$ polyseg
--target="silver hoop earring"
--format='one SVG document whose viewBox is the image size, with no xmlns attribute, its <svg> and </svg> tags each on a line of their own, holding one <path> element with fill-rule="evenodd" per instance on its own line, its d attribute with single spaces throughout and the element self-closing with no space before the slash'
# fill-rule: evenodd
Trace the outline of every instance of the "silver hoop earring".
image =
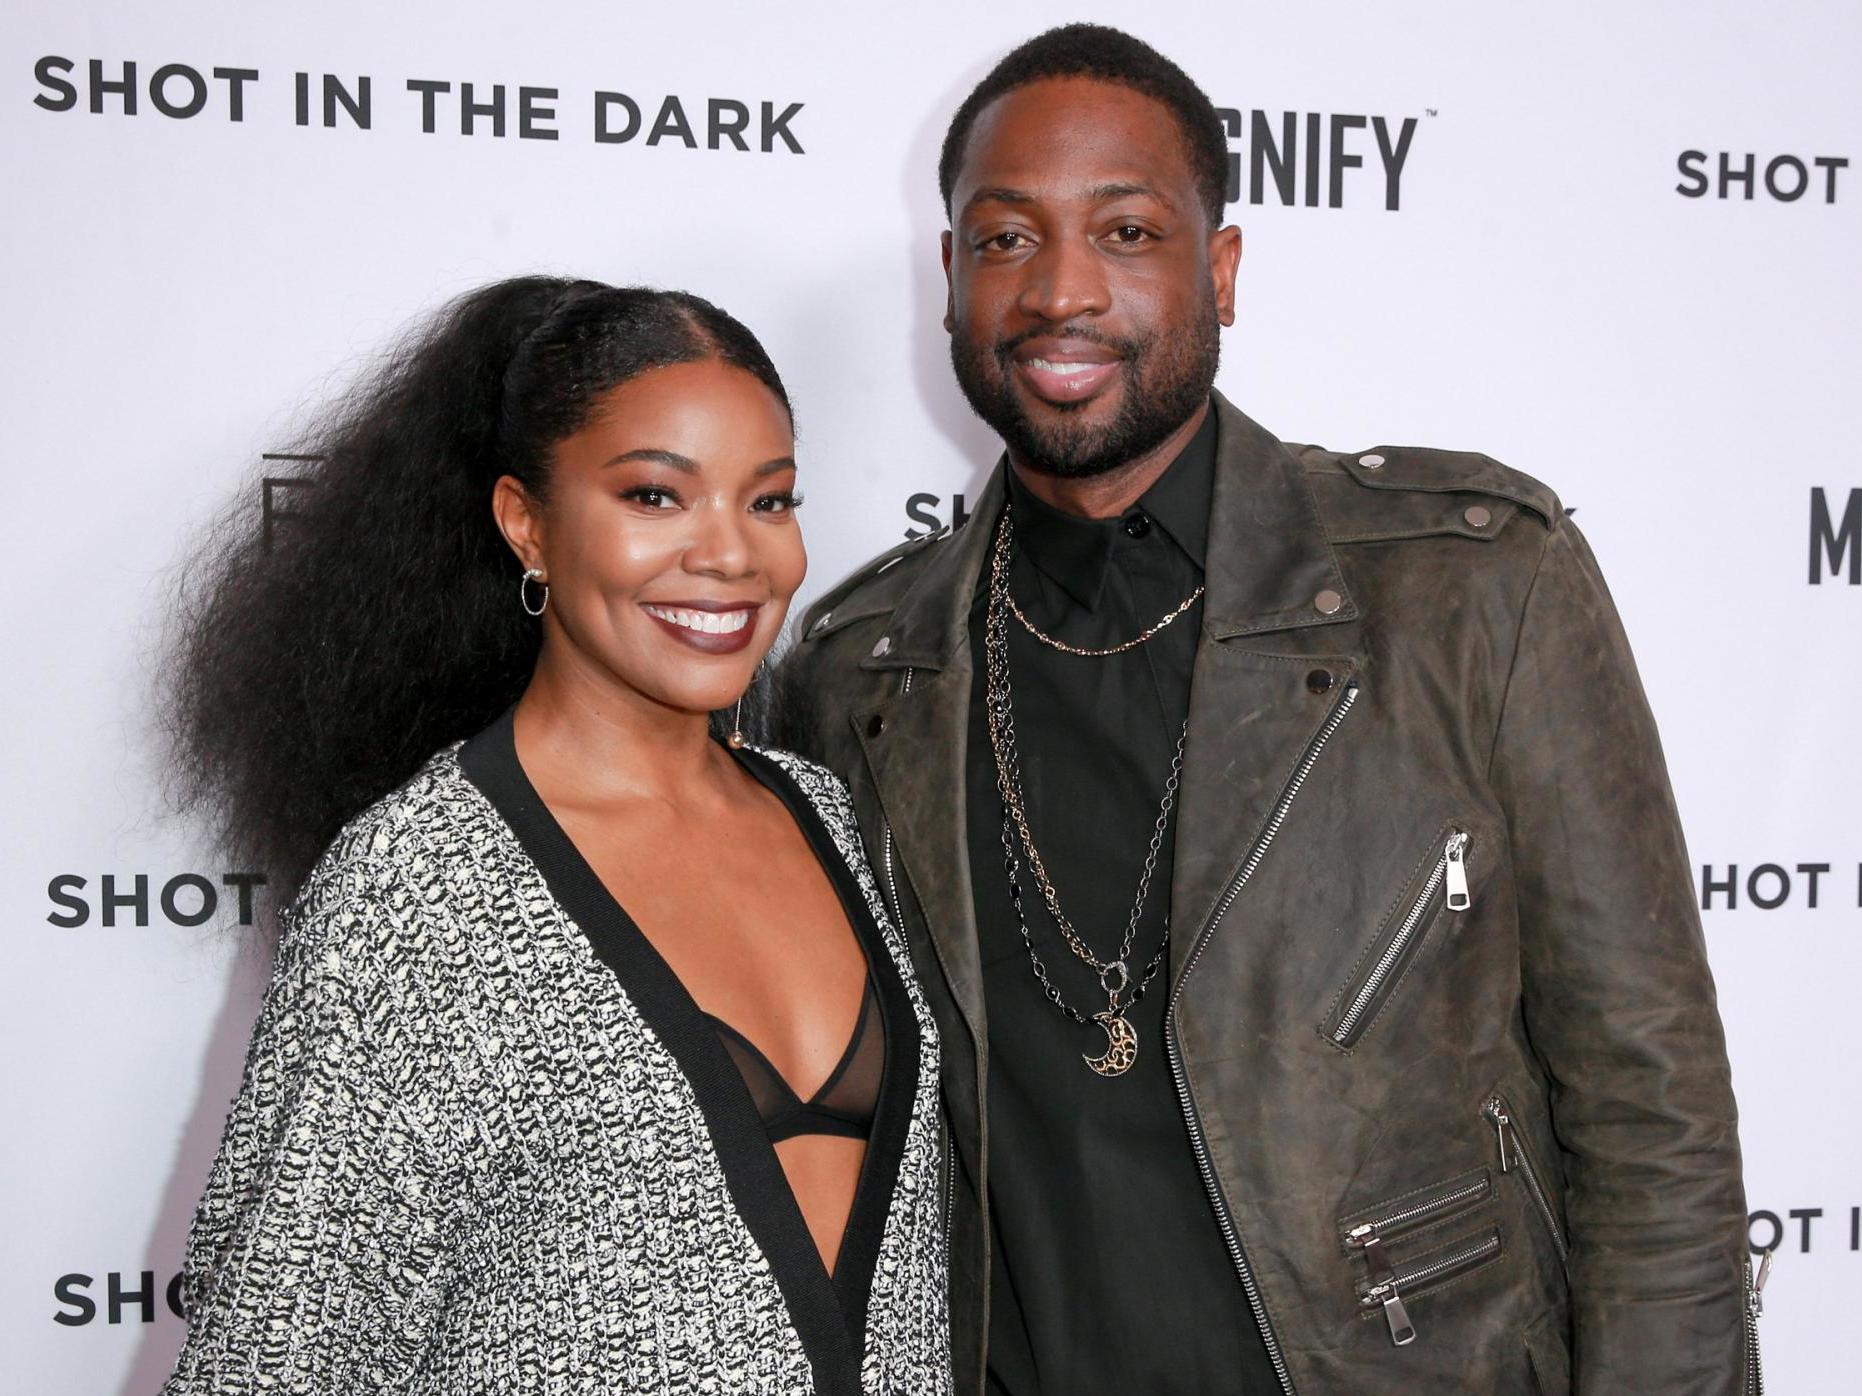
<svg viewBox="0 0 1862 1396">
<path fill-rule="evenodd" d="M 538 618 L 544 613 L 548 606 L 550 591 L 549 585 L 542 580 L 544 574 L 541 568 L 527 568 L 520 580 L 520 603 L 527 614 Z M 533 609 L 529 603 L 529 586 L 535 580 L 542 588 L 542 601 Z"/>
</svg>

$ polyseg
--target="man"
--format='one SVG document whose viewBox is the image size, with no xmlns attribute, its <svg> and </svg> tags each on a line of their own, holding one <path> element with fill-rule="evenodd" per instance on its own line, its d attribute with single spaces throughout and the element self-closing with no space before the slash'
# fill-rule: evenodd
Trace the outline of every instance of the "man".
<svg viewBox="0 0 1862 1396">
<path fill-rule="evenodd" d="M 960 386 L 1008 450 L 965 529 L 882 556 L 811 610 L 783 674 L 794 742 L 847 779 L 889 900 L 911 939 L 942 1024 L 949 1126 L 950 1262 L 959 1390 L 1012 1393 L 1736 1392 L 1756 1380 L 1733 1098 L 1684 849 L 1651 721 L 1613 608 L 1585 544 L 1547 487 L 1483 457 L 1385 446 L 1349 454 L 1283 445 L 1212 392 L 1220 326 L 1231 323 L 1240 233 L 1221 224 L 1227 148 L 1210 102 L 1176 66 L 1112 29 L 1070 25 L 1010 53 L 956 112 L 941 159 L 952 359 Z"/>
</svg>

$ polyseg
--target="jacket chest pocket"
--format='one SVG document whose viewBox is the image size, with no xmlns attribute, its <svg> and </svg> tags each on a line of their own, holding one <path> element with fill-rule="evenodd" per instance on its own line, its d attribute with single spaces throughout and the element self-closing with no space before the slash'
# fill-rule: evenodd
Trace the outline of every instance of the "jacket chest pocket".
<svg viewBox="0 0 1862 1396">
<path fill-rule="evenodd" d="M 1319 1032 L 1329 1043 L 1343 1050 L 1352 1049 L 1378 1019 L 1417 960 L 1432 930 L 1446 916 L 1460 915 L 1472 906 L 1474 840 L 1466 828 L 1452 823 L 1442 827 L 1338 993 Z"/>
</svg>

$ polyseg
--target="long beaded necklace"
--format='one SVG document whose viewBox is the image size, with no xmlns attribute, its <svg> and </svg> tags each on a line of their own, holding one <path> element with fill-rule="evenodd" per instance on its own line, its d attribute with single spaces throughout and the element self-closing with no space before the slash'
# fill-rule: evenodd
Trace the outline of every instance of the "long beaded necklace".
<svg viewBox="0 0 1862 1396">
<path fill-rule="evenodd" d="M 1125 932 L 1115 958 L 1103 961 L 1094 955 L 1060 907 L 1058 896 L 1032 838 L 1023 794 L 1008 668 L 1007 625 L 1010 613 L 1040 641 L 1070 653 L 1091 656 L 1114 655 L 1142 644 L 1190 608 L 1204 591 L 1200 587 L 1186 601 L 1135 639 L 1100 651 L 1064 645 L 1036 629 L 1020 611 L 1008 593 L 1008 572 L 1012 546 L 1012 520 L 1005 506 L 994 540 L 985 633 L 987 724 L 1003 808 L 1002 839 L 1010 895 L 1018 927 L 1034 973 L 1049 1001 L 1078 1023 L 1096 1022 L 1107 1035 L 1107 1049 L 1101 1057 L 1083 1056 L 1089 1068 L 1106 1077 L 1122 1075 L 1135 1063 L 1138 1040 L 1126 1014 L 1137 1004 L 1165 961 L 1169 940 L 1168 918 L 1158 947 L 1135 984 L 1128 968 L 1138 927 L 1180 784 L 1188 721 L 1179 736 Z M 1067 1002 L 1052 981 L 1034 945 L 1022 902 L 1020 871 L 1024 857 L 1049 914 L 1071 952 L 1096 975 L 1108 1006 L 1089 1017 Z"/>
</svg>

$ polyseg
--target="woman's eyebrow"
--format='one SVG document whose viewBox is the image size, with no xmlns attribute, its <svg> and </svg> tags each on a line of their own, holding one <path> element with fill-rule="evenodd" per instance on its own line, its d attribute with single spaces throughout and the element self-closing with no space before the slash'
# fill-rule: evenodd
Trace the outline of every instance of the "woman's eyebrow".
<svg viewBox="0 0 1862 1396">
<path fill-rule="evenodd" d="M 688 474 L 698 472 L 699 464 L 688 457 L 665 449 L 648 447 L 630 450 L 616 455 L 603 463 L 602 468 L 630 461 L 644 461 L 661 464 Z"/>
<path fill-rule="evenodd" d="M 620 453 L 603 462 L 600 469 L 627 462 L 640 461 L 661 464 L 688 474 L 696 474 L 700 469 L 699 463 L 682 454 L 661 448 L 643 447 Z M 797 463 L 792 456 L 786 455 L 763 462 L 752 473 L 759 478 L 788 469 L 797 469 Z"/>
</svg>

